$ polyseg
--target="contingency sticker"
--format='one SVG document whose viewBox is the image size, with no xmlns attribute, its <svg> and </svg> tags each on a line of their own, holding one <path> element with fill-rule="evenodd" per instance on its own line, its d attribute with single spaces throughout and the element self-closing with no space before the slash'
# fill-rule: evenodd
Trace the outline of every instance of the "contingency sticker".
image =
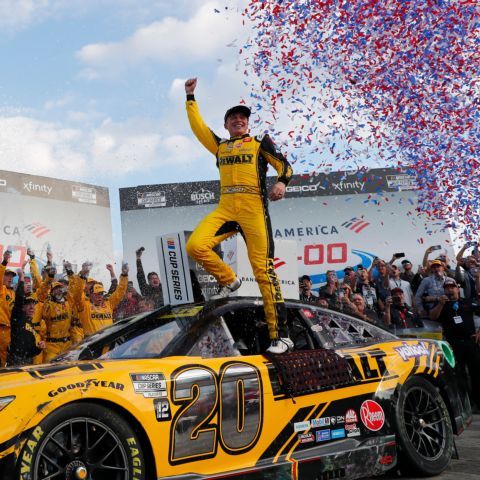
<svg viewBox="0 0 480 480">
<path fill-rule="evenodd" d="M 167 389 L 165 377 L 162 373 L 136 373 L 134 374 L 130 374 L 134 389 L 137 394 L 142 394 L 146 398 L 152 398 L 167 397 Z"/>
<path fill-rule="evenodd" d="M 156 399 L 154 400 L 154 404 L 156 416 L 157 421 L 168 421 L 172 419 L 171 415 L 170 404 L 168 400 L 163 398 L 161 399 Z"/>
</svg>

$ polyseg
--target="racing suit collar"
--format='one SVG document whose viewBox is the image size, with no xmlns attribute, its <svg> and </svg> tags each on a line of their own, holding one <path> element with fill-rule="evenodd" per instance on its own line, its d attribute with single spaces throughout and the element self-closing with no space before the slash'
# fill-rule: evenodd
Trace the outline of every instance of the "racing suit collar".
<svg viewBox="0 0 480 480">
<path fill-rule="evenodd" d="M 240 136 L 238 136 L 230 137 L 230 141 L 234 141 L 240 139 L 247 138 L 245 137 L 250 137 L 250 133 L 246 133 Z"/>
</svg>

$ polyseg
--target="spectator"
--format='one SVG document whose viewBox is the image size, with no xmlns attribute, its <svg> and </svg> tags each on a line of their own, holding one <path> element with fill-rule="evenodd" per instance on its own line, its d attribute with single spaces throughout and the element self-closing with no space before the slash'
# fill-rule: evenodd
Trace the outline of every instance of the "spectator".
<svg viewBox="0 0 480 480">
<path fill-rule="evenodd" d="M 423 323 L 418 316 L 405 300 L 405 294 L 403 289 L 399 287 L 394 287 L 391 291 L 391 298 L 387 298 L 385 310 L 384 321 L 386 326 L 393 330 L 406 328 L 423 327 Z"/>
<path fill-rule="evenodd" d="M 350 284 L 342 282 L 339 287 L 338 292 L 338 296 L 339 304 L 336 308 L 345 313 L 350 315 L 354 315 L 357 311 L 356 307 L 351 301 L 353 293 Z"/>
<path fill-rule="evenodd" d="M 127 285 L 127 290 L 125 295 L 115 310 L 114 319 L 118 320 L 132 316 L 138 313 L 139 309 L 139 301 L 141 297 L 135 289 L 134 290 L 133 282 L 129 281 Z"/>
<path fill-rule="evenodd" d="M 357 281 L 357 275 L 353 267 L 347 267 L 343 270 L 345 275 L 343 282 L 345 284 L 351 285 L 350 286 L 351 290 L 355 292 Z"/>
<path fill-rule="evenodd" d="M 7 366 L 22 366 L 31 364 L 34 356 L 38 355 L 46 347 L 40 336 L 35 330 L 31 322 L 35 311 L 36 300 L 33 296 L 25 294 L 24 283 L 24 274 L 23 269 L 18 269 L 18 285 L 11 318 L 11 342 L 8 349 Z"/>
<path fill-rule="evenodd" d="M 331 270 L 327 270 L 326 275 L 326 284 L 319 289 L 319 296 L 327 300 L 330 308 L 339 310 L 338 289 L 338 279 L 335 271 Z"/>
<path fill-rule="evenodd" d="M 386 298 L 390 296 L 390 288 L 389 273 L 387 264 L 382 259 L 378 259 L 373 263 L 376 267 L 378 272 L 378 276 L 374 279 L 372 274 L 373 270 L 370 271 L 370 278 L 373 282 L 376 288 L 379 312 L 382 312 L 384 309 L 384 303 Z"/>
<path fill-rule="evenodd" d="M 412 285 L 413 280 L 415 276 L 412 263 L 407 259 L 403 259 L 401 263 L 403 270 L 400 275 L 401 279 L 408 282 Z"/>
<path fill-rule="evenodd" d="M 401 274 L 400 269 L 395 265 L 390 265 L 390 274 L 389 285 L 391 290 L 395 288 L 399 288 L 403 291 L 404 295 L 404 300 L 406 304 L 410 307 L 414 307 L 414 298 L 410 283 L 400 278 Z"/>
<path fill-rule="evenodd" d="M 445 339 L 450 343 L 454 352 L 456 361 L 456 370 L 465 387 L 468 385 L 465 368 L 467 367 L 470 374 L 471 388 L 471 396 L 478 412 L 480 405 L 480 330 L 475 328 L 474 321 L 474 313 L 480 313 L 479 305 L 470 298 L 461 299 L 458 285 L 454 279 L 447 278 L 443 284 L 444 294 L 441 295 L 437 304 L 430 312 L 430 319 L 441 322 Z"/>
<path fill-rule="evenodd" d="M 151 272 L 147 274 L 148 285 L 147 283 L 141 259 L 145 247 L 140 247 L 136 252 L 137 279 L 142 296 L 150 298 L 154 301 L 155 309 L 164 305 L 162 287 L 159 276 L 156 272 Z"/>
<path fill-rule="evenodd" d="M 150 298 L 139 296 L 138 305 L 138 313 L 143 313 L 152 311 L 155 308 L 154 301 Z"/>
<path fill-rule="evenodd" d="M 463 254 L 469 244 L 467 242 L 458 253 L 456 258 L 457 262 L 457 266 L 455 274 L 455 279 L 463 289 L 463 296 L 466 298 L 476 299 L 478 294 L 476 284 L 479 271 L 479 263 L 473 254 L 464 258 Z"/>
<path fill-rule="evenodd" d="M 415 300 L 418 311 L 421 316 L 428 316 L 430 310 L 437 304 L 439 299 L 443 294 L 443 285 L 445 278 L 443 263 L 439 260 L 433 260 L 430 265 L 430 275 L 422 280 L 415 295 Z"/>
<path fill-rule="evenodd" d="M 111 282 L 111 283 L 110 287 L 108 291 L 108 295 L 111 295 L 116 289 L 118 285 L 118 280 L 115 274 L 113 265 L 111 264 L 107 264 L 106 267 L 110 274 Z"/>
<path fill-rule="evenodd" d="M 307 303 L 316 303 L 318 299 L 318 295 L 311 290 L 312 284 L 311 278 L 307 275 L 303 275 L 300 279 L 300 300 Z"/>
<path fill-rule="evenodd" d="M 73 297 L 77 306 L 80 320 L 85 336 L 89 336 L 104 327 L 113 324 L 113 309 L 119 304 L 127 289 L 128 279 L 128 264 L 122 265 L 122 272 L 118 286 L 115 291 L 108 300 L 105 297 L 106 291 L 101 283 L 96 283 L 93 287 L 90 300 L 86 298 L 85 291 L 85 285 L 90 269 L 90 264 L 87 262 L 82 265 L 82 269 L 76 278 L 73 287 Z"/>
<path fill-rule="evenodd" d="M 0 368 L 5 366 L 7 357 L 7 349 L 10 343 L 11 333 L 10 321 L 15 299 L 15 292 L 12 287 L 13 279 L 17 274 L 11 270 L 7 270 L 7 266 L 11 257 L 11 251 L 5 250 L 2 263 L 0 265 L 0 349 Z"/>
<path fill-rule="evenodd" d="M 327 299 L 323 297 L 319 297 L 318 304 L 321 307 L 325 308 L 329 308 L 328 300 Z"/>
<path fill-rule="evenodd" d="M 357 293 L 352 296 L 352 303 L 356 306 L 356 311 L 353 315 L 370 323 L 378 325 L 383 325 L 378 316 L 376 312 L 371 308 L 367 306 L 364 299 L 362 295 Z"/>
<path fill-rule="evenodd" d="M 367 308 L 379 312 L 378 295 L 376 287 L 374 283 L 369 280 L 369 273 L 366 269 L 362 267 L 357 270 L 358 279 L 356 288 L 352 293 L 359 293 L 364 299 Z"/>
</svg>

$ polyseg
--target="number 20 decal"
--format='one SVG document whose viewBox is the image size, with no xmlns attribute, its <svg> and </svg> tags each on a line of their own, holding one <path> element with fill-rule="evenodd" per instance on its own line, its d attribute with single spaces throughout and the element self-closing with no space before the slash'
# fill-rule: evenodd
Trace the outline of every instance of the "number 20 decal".
<svg viewBox="0 0 480 480">
<path fill-rule="evenodd" d="M 219 375 L 205 366 L 191 365 L 179 368 L 172 375 L 172 403 L 180 407 L 175 414 L 171 423 L 169 460 L 172 465 L 216 456 L 218 445 L 226 452 L 233 455 L 243 453 L 253 448 L 259 437 L 263 420 L 263 402 L 261 376 L 258 370 L 252 365 L 240 362 L 232 362 L 222 365 Z"/>
</svg>

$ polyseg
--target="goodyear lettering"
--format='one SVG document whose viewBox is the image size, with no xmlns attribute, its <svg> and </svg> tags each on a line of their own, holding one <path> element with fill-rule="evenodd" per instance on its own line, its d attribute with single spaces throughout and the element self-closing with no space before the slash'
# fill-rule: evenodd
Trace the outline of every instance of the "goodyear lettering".
<svg viewBox="0 0 480 480">
<path fill-rule="evenodd" d="M 142 474 L 142 464 L 141 460 L 139 456 L 139 451 L 136 447 L 137 445 L 136 440 L 132 437 L 126 439 L 128 445 L 129 445 L 133 468 L 132 472 L 133 474 L 133 480 L 138 480 Z"/>
<path fill-rule="evenodd" d="M 30 439 L 26 442 L 22 456 L 21 463 L 21 472 L 22 478 L 26 474 L 30 473 L 32 459 L 34 450 L 44 432 L 43 431 L 40 426 L 37 426 L 32 433 L 32 437 L 36 440 Z M 28 476 L 25 478 L 29 478 Z"/>
<path fill-rule="evenodd" d="M 223 165 L 244 164 L 249 164 L 253 163 L 254 154 L 243 154 L 241 155 L 236 155 L 221 157 L 219 159 L 219 165 Z"/>
<path fill-rule="evenodd" d="M 122 391 L 124 390 L 124 385 L 120 383 L 102 380 L 102 381 L 94 379 L 88 379 L 84 382 L 78 382 L 74 384 L 69 384 L 65 386 L 62 386 L 55 390 L 51 390 L 48 394 L 49 397 L 54 397 L 69 390 L 82 389 L 88 388 L 92 386 L 96 387 L 109 388 Z"/>
</svg>

